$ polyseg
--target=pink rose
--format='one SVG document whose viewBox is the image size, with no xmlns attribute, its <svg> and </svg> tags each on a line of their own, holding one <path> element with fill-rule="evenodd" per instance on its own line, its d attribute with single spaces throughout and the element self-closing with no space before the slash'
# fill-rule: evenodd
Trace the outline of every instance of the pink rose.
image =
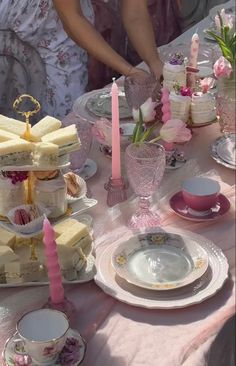
<svg viewBox="0 0 236 366">
<path fill-rule="evenodd" d="M 225 77 L 229 78 L 229 75 L 230 77 L 232 71 L 232 67 L 229 61 L 227 60 L 222 56 L 215 62 L 214 67 L 214 76 L 215 74 L 216 78 L 220 78 Z"/>
<path fill-rule="evenodd" d="M 92 132 L 94 137 L 98 140 L 98 142 L 105 145 L 110 146 L 112 145 L 112 128 L 111 121 L 107 120 L 109 119 L 102 118 L 98 120 L 97 120 L 92 128 Z"/>
<path fill-rule="evenodd" d="M 168 143 L 180 143 L 185 142 L 190 140 L 192 136 L 191 131 L 187 128 L 185 123 L 183 121 L 176 119 L 173 119 L 169 120 L 164 124 L 160 130 L 160 135 L 161 139 Z"/>
<path fill-rule="evenodd" d="M 28 355 L 15 355 L 14 358 L 14 365 L 17 366 L 32 366 L 32 360 L 30 356 Z"/>
</svg>

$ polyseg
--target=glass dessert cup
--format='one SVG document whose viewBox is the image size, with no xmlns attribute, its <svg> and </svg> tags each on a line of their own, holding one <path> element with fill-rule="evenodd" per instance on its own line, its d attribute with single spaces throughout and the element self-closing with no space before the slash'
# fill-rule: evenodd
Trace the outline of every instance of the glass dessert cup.
<svg viewBox="0 0 236 366">
<path fill-rule="evenodd" d="M 165 157 L 165 149 L 161 145 L 153 143 L 148 143 L 135 143 L 128 146 L 125 153 L 125 160 L 126 170 L 129 182 L 134 191 L 139 198 L 139 208 L 133 215 L 127 225 L 132 228 L 141 228 L 156 227 L 160 225 L 160 218 L 158 214 L 151 212 L 149 208 L 150 204 L 149 200 L 152 195 L 157 189 L 162 179 L 165 169 L 166 158 Z"/>
</svg>

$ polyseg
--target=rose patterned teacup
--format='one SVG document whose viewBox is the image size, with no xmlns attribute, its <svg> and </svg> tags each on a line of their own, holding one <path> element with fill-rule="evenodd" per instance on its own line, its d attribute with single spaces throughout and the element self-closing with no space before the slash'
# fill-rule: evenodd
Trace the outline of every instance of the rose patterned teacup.
<svg viewBox="0 0 236 366">
<path fill-rule="evenodd" d="M 25 350 L 35 363 L 46 366 L 51 365 L 53 361 L 55 361 L 65 344 L 69 327 L 69 323 L 67 318 L 64 313 L 55 310 L 47 309 L 41 309 L 39 310 L 31 311 L 23 316 L 17 323 L 17 332 L 24 345 Z"/>
</svg>

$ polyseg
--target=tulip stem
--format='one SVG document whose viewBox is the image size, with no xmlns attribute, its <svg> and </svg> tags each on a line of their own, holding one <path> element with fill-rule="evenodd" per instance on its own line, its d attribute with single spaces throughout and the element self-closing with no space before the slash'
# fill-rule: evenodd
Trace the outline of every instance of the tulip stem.
<svg viewBox="0 0 236 366">
<path fill-rule="evenodd" d="M 150 143 L 154 143 L 161 139 L 161 136 L 159 136 L 155 138 L 150 141 Z"/>
</svg>

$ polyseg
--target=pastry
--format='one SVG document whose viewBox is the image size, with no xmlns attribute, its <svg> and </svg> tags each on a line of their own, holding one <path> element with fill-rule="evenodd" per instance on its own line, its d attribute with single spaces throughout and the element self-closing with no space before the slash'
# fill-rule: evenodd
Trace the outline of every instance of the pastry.
<svg viewBox="0 0 236 366">
<path fill-rule="evenodd" d="M 216 119 L 216 105 L 214 96 L 210 93 L 207 93 L 197 92 L 192 95 L 191 110 L 191 116 L 193 124 L 200 124 L 210 122 Z"/>
<path fill-rule="evenodd" d="M 50 142 L 55 144 L 59 146 L 59 155 L 60 155 L 74 151 L 79 149 L 81 144 L 80 141 L 75 124 L 68 126 L 47 134 L 42 137 L 42 141 L 45 142 Z"/>
<path fill-rule="evenodd" d="M 34 145 L 34 154 L 33 159 L 34 157 L 34 162 L 39 166 L 48 167 L 52 166 L 57 166 L 58 164 L 59 153 L 59 149 L 58 145 L 51 143 L 43 142 L 39 142 Z"/>
<path fill-rule="evenodd" d="M 42 136 L 57 130 L 61 128 L 61 121 L 55 118 L 50 116 L 47 116 L 42 119 L 36 124 L 31 128 L 31 140 L 35 142 L 40 141 L 41 141 Z"/>
<path fill-rule="evenodd" d="M 17 139 L 13 140 L 10 140 L 0 143 L 0 166 L 17 166 L 32 165 L 32 155 L 33 147 L 32 143 L 22 139 Z"/>
<path fill-rule="evenodd" d="M 7 131 L 1 130 L 0 131 L 0 143 L 6 141 L 14 139 L 16 139 L 20 138 L 19 136 L 13 133 Z"/>
<path fill-rule="evenodd" d="M 174 90 L 174 86 L 177 82 L 181 85 L 186 86 L 186 68 L 183 55 L 179 53 L 176 53 L 172 55 L 169 61 L 165 62 L 163 69 L 163 79 L 164 77 L 163 86 L 166 87 L 170 91 Z"/>
<path fill-rule="evenodd" d="M 0 227 L 0 246 L 4 245 L 9 247 L 13 249 L 14 249 L 16 242 L 16 235 L 13 233 L 8 231 L 3 228 Z"/>
<path fill-rule="evenodd" d="M 16 120 L 11 118 L 9 118 L 3 115 L 0 115 L 0 129 L 12 133 L 16 134 L 18 136 L 23 137 L 26 130 L 26 123 L 21 121 Z"/>
<path fill-rule="evenodd" d="M 77 181 L 77 177 L 73 172 L 69 172 L 69 173 L 64 174 L 64 178 L 66 182 L 67 187 L 67 191 L 68 195 L 72 196 L 73 197 L 78 197 L 81 190 L 79 185 Z"/>
<path fill-rule="evenodd" d="M 58 177 L 60 172 L 58 171 L 60 170 L 54 170 L 50 171 L 36 171 L 34 172 L 34 176 L 39 180 L 50 180 Z"/>
</svg>

